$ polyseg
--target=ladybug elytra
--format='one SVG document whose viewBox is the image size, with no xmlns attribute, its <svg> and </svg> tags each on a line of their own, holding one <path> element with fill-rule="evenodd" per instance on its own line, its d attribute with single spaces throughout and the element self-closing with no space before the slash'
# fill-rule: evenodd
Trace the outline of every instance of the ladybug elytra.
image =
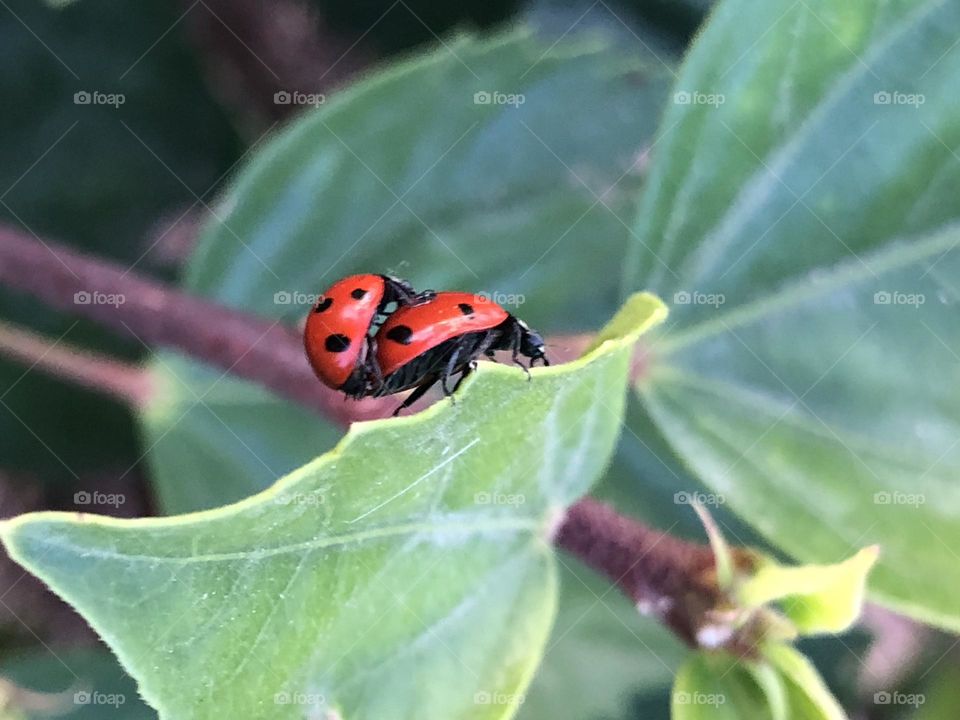
<svg viewBox="0 0 960 720">
<path fill-rule="evenodd" d="M 372 337 L 389 314 L 398 308 L 426 297 L 432 297 L 432 293 L 419 294 L 404 280 L 381 274 L 359 274 L 340 279 L 322 294 L 312 308 L 304 328 L 304 343 L 307 356 L 315 374 L 326 385 L 356 399 L 369 394 L 370 365 L 374 360 L 372 348 Z"/>
<path fill-rule="evenodd" d="M 415 388 L 394 414 L 413 403 L 435 384 L 440 383 L 445 395 L 451 395 L 476 366 L 476 360 L 482 356 L 493 359 L 496 350 L 510 350 L 515 363 L 528 370 L 519 359 L 520 354 L 530 359 L 529 368 L 538 360 L 549 366 L 542 337 L 500 306 L 479 295 L 459 292 L 439 292 L 419 303 L 405 306 L 393 313 L 379 329 L 375 337 L 375 363 L 371 367 L 377 376 L 370 394 L 380 396 Z M 460 373 L 452 390 L 448 384 L 451 376 Z"/>
</svg>

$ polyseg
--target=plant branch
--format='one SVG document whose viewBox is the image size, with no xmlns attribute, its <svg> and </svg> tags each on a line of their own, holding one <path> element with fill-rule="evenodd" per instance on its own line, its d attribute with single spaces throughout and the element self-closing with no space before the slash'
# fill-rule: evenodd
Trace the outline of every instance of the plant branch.
<svg viewBox="0 0 960 720">
<path fill-rule="evenodd" d="M 584 498 L 570 508 L 555 538 L 555 544 L 606 576 L 630 598 L 642 614 L 655 616 L 691 647 L 698 646 L 697 635 L 706 614 L 722 602 L 722 597 L 717 587 L 713 552 L 708 545 L 689 542 L 656 530 L 633 519 L 621 515 L 608 505 L 590 498 Z"/>
<path fill-rule="evenodd" d="M 0 227 L 0 284 L 28 293 L 50 307 L 93 321 L 125 335 L 132 335 L 147 346 L 171 348 L 235 375 L 260 383 L 280 396 L 316 410 L 344 424 L 351 419 L 381 416 L 383 403 L 365 403 L 355 415 L 347 411 L 342 396 L 317 382 L 305 360 L 299 335 L 279 323 L 227 308 L 129 272 L 120 266 L 101 259 L 95 259 L 49 241 L 39 242 L 10 228 Z"/>
<path fill-rule="evenodd" d="M 41 369 L 56 377 L 68 380 L 87 388 L 109 394 L 124 403 L 136 407 L 145 405 L 151 392 L 149 375 L 136 366 L 101 355 L 76 348 L 65 342 L 52 343 L 45 337 L 0 321 L 0 354 L 28 365 L 30 369 Z"/>
<path fill-rule="evenodd" d="M 134 336 L 148 346 L 172 348 L 245 379 L 257 382 L 284 398 L 317 410 L 344 426 L 354 420 L 382 417 L 394 409 L 397 400 L 387 398 L 349 403 L 316 380 L 304 356 L 299 334 L 279 323 L 225 307 L 134 274 L 104 260 L 91 258 L 52 242 L 38 242 L 12 229 L 0 227 L 0 284 L 28 293 L 50 306 Z M 713 555 L 709 546 L 691 543 L 657 531 L 619 514 L 610 507 L 588 498 L 571 507 L 555 535 L 556 544 L 614 581 L 638 607 L 639 611 L 656 616 L 688 644 L 697 645 L 697 632 L 705 615 L 721 601 L 717 589 Z M 9 344 L 7 352 L 35 361 L 40 350 L 34 338 L 0 329 L 0 344 Z M 576 357 L 589 339 L 581 336 L 552 339 L 558 361 Z"/>
</svg>

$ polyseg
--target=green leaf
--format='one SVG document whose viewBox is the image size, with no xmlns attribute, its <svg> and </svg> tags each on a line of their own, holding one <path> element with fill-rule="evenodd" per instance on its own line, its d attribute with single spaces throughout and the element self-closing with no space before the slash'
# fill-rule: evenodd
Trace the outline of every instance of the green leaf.
<svg viewBox="0 0 960 720">
<path fill-rule="evenodd" d="M 754 720 L 845 720 L 846 716 L 823 682 L 812 663 L 791 646 L 772 642 L 762 650 L 762 658 L 758 660 L 739 659 L 724 653 L 697 653 L 691 656 L 677 674 L 672 699 L 672 720 L 740 720 L 745 717 Z"/>
<path fill-rule="evenodd" d="M 792 646 L 776 643 L 764 648 L 764 657 L 782 676 L 789 708 L 787 717 L 808 720 L 846 720 L 846 715 L 826 686 L 813 664 Z"/>
<path fill-rule="evenodd" d="M 307 113 L 263 147 L 229 189 L 214 220 L 205 231 L 188 270 L 187 286 L 229 304 L 281 319 L 309 305 L 295 295 L 317 293 L 336 278 L 351 272 L 393 269 L 421 288 L 463 288 L 520 295 L 524 319 L 538 327 L 550 322 L 594 330 L 619 307 L 612 279 L 618 276 L 629 233 L 627 218 L 640 182 L 636 159 L 651 137 L 666 90 L 667 69 L 623 52 L 600 33 L 552 41 L 523 26 L 487 39 L 463 36 L 360 82 Z M 495 93 L 521 98 L 517 102 L 476 102 L 475 93 Z M 584 269 L 600 282 L 585 282 Z"/>
<path fill-rule="evenodd" d="M 591 720 L 636 717 L 629 710 L 631 701 L 639 693 L 668 692 L 675 673 L 687 651 L 666 628 L 650 618 L 640 615 L 633 604 L 609 582 L 572 558 L 562 556 L 560 573 L 561 587 L 557 618 L 540 667 L 517 716 L 518 720 Z"/>
<path fill-rule="evenodd" d="M 774 720 L 765 691 L 750 671 L 730 656 L 722 654 L 693 653 L 677 673 L 671 698 L 671 720 L 741 720 L 746 717 L 755 720 Z"/>
<path fill-rule="evenodd" d="M 630 327 L 579 361 L 533 371 L 529 382 L 519 369 L 486 363 L 456 396 L 411 417 L 356 424 L 336 448 L 251 499 L 220 509 L 165 519 L 122 520 L 56 513 L 31 514 L 0 524 L 0 536 L 11 555 L 73 604 L 108 642 L 140 685 L 141 694 L 167 718 L 290 718 L 327 708 L 350 718 L 506 718 L 512 716 L 540 658 L 556 605 L 555 568 L 549 538 L 563 508 L 583 494 L 606 466 L 622 422 L 630 357 L 638 334 L 664 317 L 665 307 L 650 297 L 629 304 L 636 312 Z"/>
<path fill-rule="evenodd" d="M 782 610 L 801 634 L 838 633 L 847 629 L 860 617 L 867 578 L 878 557 L 878 548 L 874 546 L 862 550 L 844 562 L 829 566 L 810 565 L 798 566 L 784 566 L 769 558 L 761 558 L 758 569 L 735 591 L 738 602 L 748 607 L 757 607 L 775 601 L 782 601 Z"/>
<path fill-rule="evenodd" d="M 633 165 L 652 136 L 667 89 L 668 72 L 661 63 L 646 64 L 595 32 L 575 40 L 539 38 L 527 27 L 485 39 L 463 36 L 351 86 L 258 146 L 227 192 L 188 265 L 187 289 L 248 311 L 293 323 L 307 312 L 301 295 L 315 293 L 349 272 L 394 271 L 423 288 L 459 288 L 503 294 L 518 304 L 509 308 L 539 330 L 599 327 L 618 307 L 616 280 L 630 230 L 628 221 L 641 177 Z M 262 488 L 330 446 L 342 430 L 244 383 L 163 353 L 152 362 L 158 384 L 167 391 L 141 416 L 145 443 L 165 513 L 208 508 Z M 474 93 L 495 91 L 524 94 L 522 105 L 474 104 Z"/>
<path fill-rule="evenodd" d="M 280 400 L 259 386 L 238 380 L 219 370 L 214 370 L 164 351 L 152 357 L 154 399 L 141 413 L 140 420 L 148 445 L 147 457 L 152 484 L 165 515 L 216 507 L 245 498 L 267 487 L 292 469 L 302 465 L 335 445 L 343 431 L 311 412 L 290 402 Z"/>
<path fill-rule="evenodd" d="M 915 707 L 916 711 L 909 716 L 911 720 L 953 720 L 960 705 L 960 670 L 955 663 L 946 663 L 937 666 L 932 676 L 925 678 L 927 682 L 922 687 L 922 693 L 907 693 L 896 691 L 895 694 L 888 691 L 881 691 L 875 694 L 873 700 L 877 704 L 888 704 L 895 702 L 900 705 L 906 704 Z"/>
<path fill-rule="evenodd" d="M 791 720 L 791 715 L 784 679 L 777 670 L 767 663 L 746 662 L 742 666 L 757 684 L 764 694 L 772 720 Z"/>
<path fill-rule="evenodd" d="M 651 343 L 649 371 L 638 388 L 647 412 L 691 470 L 771 542 L 806 563 L 835 563 L 863 545 L 880 544 L 883 552 L 869 585 L 872 598 L 926 621 L 960 630 L 959 569 L 954 548 L 960 547 L 960 444 L 960 385 L 954 381 L 960 344 L 955 302 L 960 298 L 960 212 L 955 197 L 960 178 L 960 98 L 955 91 L 960 53 L 952 52 L 960 27 L 960 5 L 929 0 L 867 1 L 856 3 L 730 0 L 720 5 L 689 55 L 676 85 L 676 101 L 665 115 L 625 274 L 626 288 L 644 287 L 674 301 L 673 323 Z"/>
</svg>

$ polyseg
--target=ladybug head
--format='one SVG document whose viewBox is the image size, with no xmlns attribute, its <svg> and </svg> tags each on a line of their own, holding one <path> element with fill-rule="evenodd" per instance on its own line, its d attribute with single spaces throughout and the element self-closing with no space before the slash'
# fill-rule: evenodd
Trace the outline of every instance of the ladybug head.
<svg viewBox="0 0 960 720">
<path fill-rule="evenodd" d="M 518 320 L 521 329 L 520 348 L 520 353 L 527 357 L 531 358 L 531 367 L 537 359 L 542 361 L 544 365 L 550 365 L 545 354 L 545 345 L 543 339 L 538 333 L 527 326 L 522 320 Z"/>
</svg>

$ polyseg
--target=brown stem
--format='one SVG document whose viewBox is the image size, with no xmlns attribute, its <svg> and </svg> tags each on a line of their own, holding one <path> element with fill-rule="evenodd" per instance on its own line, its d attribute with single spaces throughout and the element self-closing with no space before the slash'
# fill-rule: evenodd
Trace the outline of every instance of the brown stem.
<svg viewBox="0 0 960 720">
<path fill-rule="evenodd" d="M 555 544 L 608 577 L 634 602 L 641 613 L 656 616 L 692 647 L 697 645 L 697 631 L 706 613 L 718 605 L 721 599 L 716 583 L 713 553 L 709 546 L 686 541 L 653 529 L 633 519 L 621 515 L 608 505 L 585 497 L 570 508 L 555 538 Z"/>
<path fill-rule="evenodd" d="M 171 348 L 235 375 L 259 383 L 282 397 L 315 410 L 341 424 L 388 416 L 398 404 L 393 398 L 364 399 L 358 402 L 345 402 L 342 395 L 319 384 L 306 361 L 299 333 L 283 324 L 219 305 L 136 274 L 106 260 L 89 257 L 53 242 L 36 240 L 8 227 L 0 226 L 0 284 L 31 294 L 49 306 L 99 323 L 150 346 Z M 550 345 L 558 362 L 574 358 L 587 341 L 584 335 L 552 339 Z"/>
<path fill-rule="evenodd" d="M 38 242 L 8 228 L 0 227 L 0 284 L 27 292 L 50 306 L 93 320 L 116 330 L 133 334 L 146 345 L 170 347 L 243 378 L 262 384 L 284 398 L 315 409 L 345 426 L 354 420 L 386 416 L 397 404 L 394 398 L 349 403 L 315 379 L 304 357 L 299 335 L 275 322 L 233 310 L 149 280 L 102 260 L 91 258 L 51 242 Z M 691 543 L 657 531 L 621 515 L 608 506 L 587 498 L 570 508 L 555 537 L 556 544 L 613 580 L 636 604 L 640 611 L 657 616 L 689 645 L 697 644 L 697 629 L 707 613 L 721 601 L 716 585 L 713 554 L 709 547 Z M 587 342 L 586 336 L 573 336 L 550 341 L 551 351 L 558 361 L 574 358 Z"/>
<path fill-rule="evenodd" d="M 107 357 L 76 348 L 63 341 L 51 343 L 47 338 L 0 321 L 0 354 L 21 362 L 33 369 L 43 370 L 54 376 L 71 381 L 84 387 L 108 394 L 131 406 L 142 407 L 150 398 L 150 380 L 148 374 L 136 367 Z"/>
<path fill-rule="evenodd" d="M 272 321 L 218 305 L 124 270 L 119 265 L 86 256 L 50 241 L 39 242 L 10 228 L 0 227 L 0 284 L 28 293 L 53 308 L 100 323 L 123 334 L 131 335 L 148 346 L 172 348 L 231 373 L 259 383 L 283 397 L 319 411 L 345 424 L 351 419 L 382 416 L 383 401 L 359 403 L 355 415 L 339 395 L 317 382 L 304 359 L 301 341 L 291 329 Z"/>
</svg>

